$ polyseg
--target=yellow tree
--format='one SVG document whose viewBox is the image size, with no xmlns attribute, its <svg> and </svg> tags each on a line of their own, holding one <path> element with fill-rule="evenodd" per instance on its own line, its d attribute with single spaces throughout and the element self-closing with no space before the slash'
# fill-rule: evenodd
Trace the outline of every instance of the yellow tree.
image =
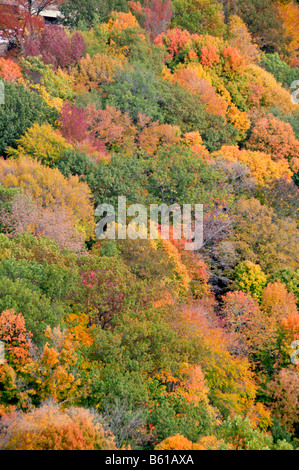
<svg viewBox="0 0 299 470">
<path fill-rule="evenodd" d="M 74 224 L 86 237 L 93 233 L 94 224 L 93 209 L 91 202 L 91 192 L 86 183 L 80 182 L 78 176 L 72 176 L 66 179 L 58 170 L 44 166 L 39 162 L 28 157 L 22 156 L 18 159 L 0 159 L 0 182 L 4 187 L 11 188 L 21 188 L 24 194 L 30 196 L 43 207 L 58 210 L 62 209 L 67 211 L 72 219 Z"/>
<path fill-rule="evenodd" d="M 281 17 L 288 34 L 292 39 L 290 43 L 287 48 L 291 54 L 290 61 L 290 65 L 294 67 L 299 67 L 299 59 L 298 55 L 299 43 L 298 33 L 299 27 L 299 5 L 293 0 L 291 0 L 286 2 L 284 1 L 277 2 L 276 6 Z"/>
<path fill-rule="evenodd" d="M 288 291 L 285 285 L 279 282 L 269 283 L 263 291 L 262 297 L 261 308 L 268 317 L 272 319 L 280 320 L 284 317 L 288 317 L 292 313 L 297 311 L 296 298 L 293 293 Z"/>
<path fill-rule="evenodd" d="M 39 400 L 44 400 L 48 398 L 52 398 L 56 401 L 60 402 L 75 396 L 79 394 L 79 388 L 81 384 L 81 379 L 75 376 L 73 371 L 78 359 L 74 344 L 66 331 L 61 331 L 59 326 L 52 330 L 49 326 L 45 333 L 52 345 L 47 343 L 44 347 L 42 352 L 37 359 L 30 362 L 25 368 L 26 374 L 29 382 L 36 392 Z"/>
<path fill-rule="evenodd" d="M 50 401 L 48 401 L 38 408 L 33 408 L 29 413 L 25 414 L 18 412 L 13 412 L 9 413 L 2 418 L 0 438 L 0 449 L 5 450 L 112 450 L 116 449 L 113 436 L 105 431 L 99 422 L 99 418 L 95 414 L 84 408 L 72 407 L 64 410 L 58 405 Z"/>
<path fill-rule="evenodd" d="M 236 162 L 240 162 L 247 166 L 250 170 L 252 175 L 260 186 L 263 186 L 268 183 L 279 178 L 284 177 L 290 181 L 293 174 L 286 159 L 281 159 L 277 162 L 272 159 L 271 154 L 259 151 L 240 149 L 236 146 L 223 146 L 220 150 L 212 155 L 215 159 L 222 158 L 229 162 L 235 163 Z"/>
<path fill-rule="evenodd" d="M 73 147 L 63 138 L 59 132 L 55 131 L 50 124 L 46 124 L 40 125 L 36 122 L 32 127 L 28 129 L 24 135 L 17 141 L 17 149 L 12 148 L 8 148 L 7 151 L 8 156 L 17 158 L 22 154 L 37 160 L 46 165 L 51 165 L 67 150 Z"/>
</svg>

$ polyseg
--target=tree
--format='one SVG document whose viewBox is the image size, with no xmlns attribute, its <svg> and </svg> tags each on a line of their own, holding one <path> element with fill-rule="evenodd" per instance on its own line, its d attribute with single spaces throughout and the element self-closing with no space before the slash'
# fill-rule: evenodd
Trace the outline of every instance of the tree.
<svg viewBox="0 0 299 470">
<path fill-rule="evenodd" d="M 213 431 L 213 419 L 214 409 L 204 401 L 197 404 L 193 402 L 189 403 L 180 393 L 168 394 L 164 392 L 157 400 L 152 411 L 150 420 L 151 424 L 155 427 L 154 431 L 155 441 L 160 442 L 164 440 L 169 436 L 173 436 L 175 432 L 186 437 L 190 441 L 197 441 L 201 435 L 210 435 Z"/>
<path fill-rule="evenodd" d="M 4 2 L 1 8 L 0 17 L 0 28 L 3 36 L 13 42 L 21 48 L 22 52 L 24 52 L 24 40 L 28 31 L 35 33 L 44 27 L 44 20 L 38 15 L 43 11 L 54 4 L 61 3 L 62 0 L 55 1 L 53 0 L 45 0 L 42 2 L 38 2 L 35 0 L 17 0 L 14 2 Z"/>
<path fill-rule="evenodd" d="M 167 204 L 179 203 L 190 204 L 196 203 L 200 200 L 202 204 L 207 204 L 208 210 L 215 209 L 214 204 L 218 197 L 221 198 L 222 193 L 216 181 L 221 180 L 221 175 L 206 162 L 198 158 L 197 154 L 185 147 L 174 145 L 168 148 L 160 148 L 155 156 L 146 161 L 145 171 L 148 175 L 147 188 L 153 200 L 157 200 Z"/>
<path fill-rule="evenodd" d="M 252 372 L 250 370 L 250 365 L 245 357 L 236 356 L 230 352 L 232 344 L 228 339 L 224 331 L 215 320 L 215 313 L 213 307 L 213 299 L 209 298 L 201 305 L 189 306 L 176 312 L 174 323 L 176 331 L 180 331 L 181 342 L 184 338 L 190 345 L 192 341 L 194 353 L 196 350 L 196 361 L 201 365 L 209 391 L 208 396 L 212 405 L 218 409 L 224 418 L 234 413 L 243 414 L 252 409 L 256 394 L 256 386 Z M 184 434 L 188 438 L 188 434 Z"/>
<path fill-rule="evenodd" d="M 16 147 L 16 142 L 24 133 L 28 129 L 36 122 L 40 124 L 47 122 L 54 123 L 55 118 L 57 118 L 57 112 L 51 108 L 47 106 L 42 97 L 34 93 L 32 93 L 22 85 L 5 82 L 5 104 L 0 106 L 0 131 L 1 135 L 0 150 L 0 156 L 4 153 L 6 148 L 10 146 Z"/>
<path fill-rule="evenodd" d="M 88 264 L 89 259 L 83 260 L 80 269 L 80 279 L 78 289 L 74 294 L 74 300 L 81 305 L 83 310 L 89 317 L 89 325 L 96 325 L 103 330 L 113 328 L 113 325 L 117 323 L 130 298 L 134 291 L 134 277 L 127 267 L 118 260 L 111 258 L 100 258 L 94 257 Z"/>
<path fill-rule="evenodd" d="M 256 122 L 251 130 L 249 139 L 246 143 L 246 147 L 252 150 L 270 153 L 274 161 L 277 161 L 284 158 L 288 160 L 292 166 L 296 169 L 296 162 L 299 158 L 299 141 L 296 137 L 291 124 L 285 123 L 270 113 Z"/>
<path fill-rule="evenodd" d="M 92 57 L 88 54 L 79 61 L 74 70 L 74 73 L 76 81 L 76 88 L 83 87 L 89 90 L 94 89 L 98 89 L 102 86 L 108 85 L 114 82 L 116 78 L 118 69 L 123 69 L 123 61 L 110 55 L 98 53 Z"/>
<path fill-rule="evenodd" d="M 29 413 L 13 412 L 6 415 L 2 418 L 0 425 L 0 448 L 4 450 L 14 449 L 23 450 L 115 450 L 115 445 L 112 436 L 105 432 L 102 426 L 98 415 L 86 409 L 73 407 L 63 410 L 56 404 L 52 401 L 48 401 L 38 408 L 33 408 Z"/>
<path fill-rule="evenodd" d="M 222 116 L 211 114 L 207 111 L 203 102 L 200 96 L 192 94 L 178 83 L 170 83 L 164 80 L 161 84 L 162 89 L 161 98 L 159 104 L 164 123 L 175 125 L 179 126 L 183 133 L 197 131 L 199 132 L 205 145 L 209 151 L 215 151 L 220 149 L 225 142 L 235 142 L 238 131 L 229 123 L 226 123 Z"/>
<path fill-rule="evenodd" d="M 225 322 L 230 330 L 236 333 L 240 343 L 237 347 L 237 352 L 247 352 L 248 344 L 246 344 L 253 325 L 260 315 L 258 303 L 254 298 L 242 291 L 235 291 L 233 292 L 228 292 L 223 298 L 221 313 L 224 317 Z"/>
<path fill-rule="evenodd" d="M 244 149 L 239 149 L 238 146 L 223 146 L 219 151 L 214 153 L 212 157 L 216 157 L 216 161 L 220 158 L 232 163 L 240 162 L 249 168 L 251 174 L 255 179 L 258 185 L 262 187 L 280 178 L 284 178 L 291 183 L 292 172 L 286 159 L 279 159 L 278 161 L 274 161 L 271 154 L 265 152 L 248 150 Z"/>
<path fill-rule="evenodd" d="M 299 312 L 295 309 L 286 317 L 281 320 L 280 329 L 283 335 L 283 339 L 282 352 L 286 353 L 287 364 L 289 364 L 290 350 L 293 355 L 292 345 L 293 341 L 297 341 L 299 338 Z M 299 369 L 298 364 L 296 366 L 297 370 Z"/>
<path fill-rule="evenodd" d="M 111 160 L 109 166 L 105 160 L 102 160 L 97 164 L 91 161 L 85 153 L 73 150 L 65 152 L 57 162 L 55 166 L 59 169 L 64 176 L 69 177 L 76 174 L 81 180 L 87 183 L 91 190 L 96 204 L 109 203 L 117 207 L 119 194 L 126 196 L 128 204 L 139 203 L 146 203 L 148 192 L 146 187 L 144 171 L 144 161 L 134 156 L 126 156 L 124 159 L 122 153 L 116 154 L 111 156 Z"/>
<path fill-rule="evenodd" d="M 4 212 L 8 211 L 10 208 L 11 200 L 18 194 L 19 190 L 16 188 L 9 188 L 7 189 L 0 185 L 0 211 L 1 215 Z M 2 231 L 3 226 L 1 224 L 0 226 L 0 234 Z"/>
<path fill-rule="evenodd" d="M 250 421 L 247 417 L 245 419 L 240 416 L 236 416 L 235 418 L 230 418 L 223 422 L 220 427 L 218 434 L 223 440 L 232 444 L 235 450 L 271 450 L 273 443 L 272 437 L 265 433 L 263 433 L 256 429 L 253 429 L 251 425 Z"/>
<path fill-rule="evenodd" d="M 235 92 L 244 90 L 244 92 L 248 97 L 247 102 L 250 108 L 259 108 L 259 103 L 269 111 L 273 108 L 276 108 L 285 119 L 289 119 L 292 114 L 296 112 L 298 106 L 292 103 L 289 91 L 284 88 L 281 84 L 277 82 L 274 76 L 258 65 L 251 63 L 246 68 L 245 78 L 244 76 L 240 80 L 237 87 L 235 83 L 225 83 L 233 98 L 237 94 Z M 237 90 L 233 93 L 233 89 Z M 257 95 L 252 97 L 252 94 Z"/>
<path fill-rule="evenodd" d="M 88 129 L 88 123 L 86 119 L 86 113 L 83 109 L 73 106 L 69 103 L 65 102 L 60 112 L 58 123 L 61 130 L 61 132 L 65 139 L 74 144 L 78 142 L 82 141 L 87 138 L 89 134 Z"/>
<path fill-rule="evenodd" d="M 29 362 L 25 368 L 26 378 L 31 387 L 35 390 L 37 396 L 33 403 L 38 404 L 47 399 L 52 399 L 56 402 L 61 402 L 76 396 L 80 396 L 81 379 L 76 371 L 78 356 L 75 350 L 75 343 L 72 342 L 71 337 L 66 330 L 61 330 L 60 325 L 53 328 L 47 326 L 44 333 L 47 341 L 42 350 L 35 357 L 33 361 Z"/>
<path fill-rule="evenodd" d="M 7 151 L 8 156 L 18 158 L 21 154 L 30 157 L 39 161 L 43 164 L 51 166 L 65 151 L 72 148 L 60 134 L 56 131 L 53 128 L 50 124 L 41 124 L 35 123 L 32 127 L 27 130 L 23 136 L 16 142 L 17 149 L 12 148 L 8 148 Z"/>
<path fill-rule="evenodd" d="M 74 87 L 74 77 L 69 74 L 64 70 L 61 69 L 55 70 L 51 64 L 46 65 L 41 59 L 41 56 L 23 58 L 21 62 L 22 68 L 26 84 L 30 90 L 37 91 L 44 99 L 48 105 L 60 110 L 63 104 L 64 100 L 68 100 L 73 101 L 75 96 Z"/>
<path fill-rule="evenodd" d="M 201 60 L 201 64 L 204 66 L 208 67 L 212 67 L 215 65 L 219 64 L 220 60 L 219 53 L 218 55 L 217 47 L 214 45 L 209 44 L 204 46 L 201 49 L 201 56 L 200 54 Z"/>
<path fill-rule="evenodd" d="M 223 439 L 219 439 L 214 435 L 210 436 L 205 436 L 200 438 L 197 444 L 194 445 L 194 449 L 197 450 L 233 450 L 233 448 L 232 444 L 226 444 Z"/>
<path fill-rule="evenodd" d="M 152 40 L 153 40 L 161 33 L 166 30 L 173 15 L 172 6 L 171 0 L 152 0 L 151 3 L 146 5 L 145 12 L 145 28 L 149 33 Z"/>
<path fill-rule="evenodd" d="M 279 15 L 283 22 L 283 24 L 291 40 L 287 48 L 290 55 L 288 61 L 292 67 L 299 67 L 298 51 L 299 45 L 297 32 L 299 27 L 299 9 L 298 2 L 293 0 L 285 2 L 279 2 L 277 5 Z"/>
<path fill-rule="evenodd" d="M 30 285 L 25 279 L 17 279 L 13 281 L 6 277 L 1 277 L 0 282 L 1 291 L 0 304 L 0 310 L 14 310 L 16 315 L 21 314 L 25 320 L 27 330 L 33 334 L 32 338 L 35 344 L 40 345 L 45 343 L 44 332 L 47 326 L 50 325 L 53 327 L 61 320 L 65 313 L 62 304 L 53 302 L 40 291 L 34 287 L 34 284 Z"/>
<path fill-rule="evenodd" d="M 128 12 L 128 4 L 127 0 L 65 0 L 60 7 L 60 9 L 63 15 L 63 24 L 72 28 L 83 29 L 89 29 L 97 23 L 107 21 L 111 12 L 114 11 Z"/>
<path fill-rule="evenodd" d="M 290 217 L 299 222 L 299 209 L 298 205 L 299 189 L 292 180 L 289 180 L 285 178 L 280 178 L 272 181 L 272 183 L 262 188 L 262 193 L 265 198 L 266 204 L 274 208 L 276 214 L 281 218 L 286 217 Z"/>
<path fill-rule="evenodd" d="M 21 78 L 22 80 L 22 74 L 21 69 L 18 64 L 10 59 L 6 59 L 2 57 L 0 57 L 0 76 L 6 80 L 10 82 L 18 82 Z"/>
<path fill-rule="evenodd" d="M 109 20 L 105 23 L 91 30 L 91 42 L 93 43 L 87 51 L 93 55 L 98 52 L 107 52 L 107 53 L 118 57 L 122 59 L 125 59 L 130 56 L 131 49 L 134 48 L 135 44 L 141 41 L 144 41 L 144 31 L 139 24 L 135 16 L 134 17 L 130 11 L 127 13 L 123 12 L 112 11 Z"/>
<path fill-rule="evenodd" d="M 254 263 L 259 263 L 264 272 L 271 274 L 281 269 L 297 269 L 298 257 L 298 244 L 296 240 L 298 233 L 297 225 L 295 221 L 289 218 L 281 219 L 276 216 L 273 209 L 261 204 L 258 200 L 252 198 L 248 200 L 241 199 L 237 202 L 234 219 L 235 223 L 234 228 L 234 232 L 231 238 L 238 253 L 241 254 L 241 259 L 247 259 Z"/>
<path fill-rule="evenodd" d="M 10 240 L 11 244 L 15 246 L 19 245 L 19 259 L 12 258 L 8 259 L 2 259 L 0 266 L 0 278 L 4 277 L 14 281 L 17 279 L 26 281 L 27 285 L 35 286 L 36 290 L 40 290 L 44 295 L 53 301 L 62 302 L 68 302 L 75 285 L 78 284 L 78 270 L 76 267 L 76 256 L 72 255 L 72 263 L 70 260 L 70 253 L 68 253 L 69 264 L 67 267 L 59 264 L 57 259 L 35 259 L 29 256 L 29 260 L 24 245 L 21 249 L 21 241 L 23 238 L 23 245 L 25 239 L 31 238 L 33 249 L 33 244 L 41 246 L 41 239 L 37 240 L 29 236 L 24 236 L 14 240 Z M 50 251 L 54 243 L 48 240 Z M 65 257 L 66 252 L 61 251 L 62 260 Z"/>
<path fill-rule="evenodd" d="M 204 160 L 209 160 L 210 156 L 208 151 L 206 147 L 203 143 L 202 137 L 198 131 L 193 131 L 195 132 L 189 132 L 185 133 L 184 138 L 186 145 L 201 158 Z"/>
<path fill-rule="evenodd" d="M 180 84 L 185 87 L 193 94 L 198 94 L 205 105 L 209 113 L 219 115 L 225 118 L 227 109 L 227 104 L 221 96 L 216 94 L 214 87 L 206 80 L 200 77 L 196 70 L 192 68 L 184 68 L 176 71 L 172 76 L 172 81 L 176 81 Z"/>
<path fill-rule="evenodd" d="M 161 122 L 162 118 L 161 112 L 159 108 L 159 101 L 161 98 L 161 92 L 159 80 L 150 70 L 145 70 L 138 65 L 135 69 L 124 70 L 118 74 L 116 82 L 111 85 L 106 86 L 105 89 L 108 93 L 107 104 L 120 110 L 124 113 L 128 113 L 136 124 L 138 115 L 140 113 L 148 116 L 153 120 L 157 120 Z"/>
<path fill-rule="evenodd" d="M 146 425 L 147 410 L 138 406 L 137 410 L 132 408 L 126 399 L 121 400 L 117 397 L 113 403 L 105 403 L 103 412 L 101 414 L 101 420 L 105 429 L 110 431 L 114 437 L 114 441 L 117 448 L 124 449 L 140 449 L 147 445 L 149 438 L 149 434 Z"/>
<path fill-rule="evenodd" d="M 225 63 L 223 68 L 224 72 L 229 77 L 238 74 L 240 75 L 245 69 L 245 60 L 243 56 L 240 51 L 236 48 L 231 46 L 228 46 L 223 48 L 222 54 L 225 60 Z"/>
<path fill-rule="evenodd" d="M 31 56 L 37 56 L 41 55 L 45 64 L 51 64 L 55 68 L 66 68 L 78 62 L 82 56 L 86 48 L 82 35 L 78 31 L 69 36 L 61 26 L 55 25 L 47 25 L 38 36 L 27 36 L 24 45 L 26 57 Z"/>
<path fill-rule="evenodd" d="M 0 212 L 0 220 L 4 227 L 4 231 L 11 237 L 15 237 L 21 234 L 30 233 L 34 236 L 46 237 L 55 241 L 60 248 L 64 248 L 80 252 L 84 252 L 84 236 L 78 232 L 74 226 L 74 222 L 68 212 L 68 208 L 63 206 L 58 210 L 54 210 L 50 208 L 43 208 L 42 205 L 33 200 L 32 197 L 19 194 L 11 201 L 10 210 Z"/>
<path fill-rule="evenodd" d="M 24 194 L 32 197 L 36 203 L 53 211 L 65 210 L 75 226 L 87 237 L 93 234 L 94 221 L 93 214 L 93 207 L 90 201 L 91 197 L 91 193 L 86 183 L 80 182 L 78 176 L 72 176 L 68 179 L 63 176 L 58 170 L 44 166 L 39 162 L 28 157 L 22 156 L 17 160 L 13 159 L 4 160 L 0 160 L 0 182 L 6 187 L 18 187 L 23 189 Z"/>
<path fill-rule="evenodd" d="M 173 4 L 174 10 L 174 16 L 172 20 L 172 26 L 187 30 L 191 33 L 196 33 L 201 34 L 205 33 L 216 36 L 222 36 L 225 31 L 224 17 L 221 4 L 212 0 L 174 0 Z"/>
<path fill-rule="evenodd" d="M 106 105 L 105 109 L 97 110 L 94 105 L 89 105 L 85 111 L 85 116 L 88 127 L 88 131 L 98 144 L 107 145 L 108 149 L 117 152 L 121 151 L 125 154 L 132 155 L 136 147 L 135 142 L 135 138 L 137 131 L 129 115 L 129 112 L 123 112 L 115 107 L 114 106 Z"/>
<path fill-rule="evenodd" d="M 149 155 L 152 155 L 156 153 L 159 147 L 169 147 L 181 140 L 180 136 L 181 134 L 180 129 L 176 126 L 172 126 L 168 124 L 160 124 L 157 122 L 150 122 L 150 119 L 143 115 L 139 114 L 138 125 L 141 129 L 137 138 L 138 140 L 139 147 Z"/>
<path fill-rule="evenodd" d="M 288 37 L 284 29 L 282 20 L 277 10 L 273 4 L 272 0 L 238 0 L 238 13 L 247 25 L 255 41 L 261 49 L 266 52 L 285 52 L 286 48 L 289 42 Z"/>
<path fill-rule="evenodd" d="M 245 59 L 247 63 L 254 62 L 259 61 L 260 53 L 257 45 L 253 43 L 252 37 L 248 29 L 246 24 L 239 16 L 235 15 L 231 15 L 229 19 L 228 27 L 229 31 L 229 41 L 231 45 L 235 48 L 239 49 Z"/>
<path fill-rule="evenodd" d="M 235 288 L 240 290 L 251 295 L 254 299 L 260 300 L 261 298 L 263 289 L 266 284 L 267 279 L 265 275 L 260 266 L 253 263 L 249 261 L 244 261 L 236 267 L 234 272 Z"/>
<path fill-rule="evenodd" d="M 271 407 L 275 416 L 280 419 L 282 425 L 285 425 L 288 431 L 294 431 L 295 427 L 297 427 L 299 414 L 298 399 L 299 376 L 297 371 L 292 367 L 290 366 L 280 370 L 278 373 L 267 386 L 267 390 L 268 394 L 273 400 Z"/>
<path fill-rule="evenodd" d="M 270 54 L 265 53 L 261 57 L 262 61 L 267 71 L 274 75 L 278 83 L 282 83 L 285 88 L 290 89 L 291 84 L 297 79 L 298 75 L 298 67 L 290 67 L 286 62 L 281 59 L 278 53 Z"/>
<path fill-rule="evenodd" d="M 271 281 L 277 281 L 282 283 L 285 284 L 289 292 L 293 292 L 295 295 L 297 299 L 297 304 L 299 301 L 299 271 L 298 269 L 294 271 L 293 271 L 289 269 L 283 269 L 273 274 L 271 278 Z"/>
<path fill-rule="evenodd" d="M 291 292 L 289 292 L 284 284 L 277 282 L 273 283 L 270 283 L 264 288 L 262 296 L 261 308 L 266 315 L 270 318 L 277 321 L 284 317 L 288 317 L 288 315 L 292 313 L 297 312 L 296 299 L 295 295 Z"/>
<path fill-rule="evenodd" d="M 0 315 L 0 339 L 5 345 L 5 361 L 11 365 L 17 370 L 26 364 L 31 357 L 33 346 L 31 342 L 31 333 L 27 331 L 24 318 L 21 314 L 17 314 L 12 310 L 5 310 Z"/>
<path fill-rule="evenodd" d="M 194 444 L 183 436 L 179 434 L 177 434 L 177 435 L 169 437 L 168 437 L 161 442 L 157 445 L 155 446 L 155 450 L 193 450 L 197 447 Z"/>
<path fill-rule="evenodd" d="M 191 34 L 185 29 L 183 30 L 178 27 L 176 27 L 167 30 L 156 37 L 154 41 L 156 45 L 161 46 L 165 46 L 168 53 L 167 57 L 168 61 L 172 59 L 177 55 L 184 50 L 187 45 L 191 40 Z"/>
<path fill-rule="evenodd" d="M 179 434 L 174 436 L 168 437 L 161 442 L 155 446 L 155 450 L 165 450 L 163 451 L 172 450 L 232 450 L 232 445 L 227 445 L 221 438 L 219 441 L 215 435 L 209 436 L 205 436 L 200 438 L 197 443 L 194 443 L 183 436 Z"/>
</svg>

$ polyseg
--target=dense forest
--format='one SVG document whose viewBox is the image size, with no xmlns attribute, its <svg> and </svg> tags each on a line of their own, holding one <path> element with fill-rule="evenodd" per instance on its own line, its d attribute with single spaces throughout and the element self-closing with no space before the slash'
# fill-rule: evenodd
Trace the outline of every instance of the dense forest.
<svg viewBox="0 0 299 470">
<path fill-rule="evenodd" d="M 0 34 L 6 45 L 0 64 L 0 80 L 3 102 L 0 106 L 0 341 L 5 355 L 0 367 L 0 449 L 27 450 L 69 449 L 74 450 L 294 450 L 299 448 L 299 271 L 298 235 L 299 211 L 299 3 L 294 0 L 161 0 L 142 1 L 104 0 L 13 1 L 0 1 Z M 128 204 L 204 204 L 203 245 L 199 251 L 184 250 L 185 239 L 127 239 L 97 239 L 95 210 L 101 203 L 117 206 L 119 196 L 125 196 Z M 53 23 L 43 20 L 42 12 L 54 5 L 61 12 Z"/>
</svg>

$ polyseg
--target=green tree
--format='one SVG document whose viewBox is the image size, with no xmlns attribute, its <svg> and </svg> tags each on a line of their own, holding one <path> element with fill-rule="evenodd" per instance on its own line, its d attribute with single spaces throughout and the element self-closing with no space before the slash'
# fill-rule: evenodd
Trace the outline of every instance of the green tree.
<svg viewBox="0 0 299 470">
<path fill-rule="evenodd" d="M 43 99 L 35 93 L 31 92 L 22 85 L 5 82 L 5 104 L 0 107 L 0 134 L 1 138 L 0 143 L 0 156 L 4 153 L 6 148 L 10 146 L 16 147 L 16 142 L 24 133 L 28 129 L 36 122 L 40 124 L 48 122 L 53 124 L 58 114 L 56 110 L 47 106 Z"/>
<path fill-rule="evenodd" d="M 257 265 L 249 261 L 244 261 L 236 267 L 234 272 L 235 288 L 249 294 L 254 298 L 260 300 L 262 295 L 263 288 L 265 287 L 267 280 L 266 276 L 263 272 L 259 265 Z"/>
<path fill-rule="evenodd" d="M 199 159 L 196 154 L 190 150 L 183 147 L 173 146 L 168 149 L 162 149 L 158 151 L 157 155 L 146 161 L 145 163 L 148 176 L 148 190 L 154 201 L 161 202 L 168 204 L 176 203 L 187 204 L 198 203 L 198 201 L 212 205 L 220 194 L 224 195 L 220 188 L 221 174 L 217 170 L 207 163 Z"/>
<path fill-rule="evenodd" d="M 128 11 L 128 2 L 125 0 L 67 0 L 59 7 L 64 17 L 63 19 L 63 23 L 72 28 L 86 29 L 87 30 L 97 23 L 106 21 L 112 11 L 121 11 L 125 12 Z"/>
<path fill-rule="evenodd" d="M 222 7 L 220 3 L 214 0 L 173 0 L 174 14 L 172 21 L 172 25 L 181 29 L 185 29 L 191 33 L 204 34 L 209 34 L 215 36 L 221 36 L 225 33 L 226 29 Z"/>
<path fill-rule="evenodd" d="M 271 450 L 273 443 L 272 435 L 270 436 L 257 430 L 252 428 L 250 421 L 248 418 L 243 419 L 242 417 L 238 416 L 234 418 L 229 418 L 222 423 L 217 433 L 219 437 L 224 439 L 228 443 L 232 444 L 235 450 Z"/>
<path fill-rule="evenodd" d="M 102 161 L 97 164 L 91 161 L 85 153 L 73 150 L 67 150 L 60 158 L 56 160 L 55 165 L 65 177 L 78 175 L 81 181 L 86 182 L 91 190 L 96 204 L 109 203 L 117 207 L 118 199 L 118 195 L 127 196 L 127 204 L 140 203 L 146 203 L 146 186 L 143 161 L 136 156 L 128 157 L 123 158 L 122 154 L 112 155 L 110 165 Z"/>
<path fill-rule="evenodd" d="M 213 408 L 203 401 L 197 404 L 188 402 L 186 398 L 179 394 L 169 394 L 161 387 L 160 395 L 155 400 L 152 413 L 149 418 L 149 423 L 155 427 L 155 440 L 161 441 L 168 437 L 178 433 L 183 435 L 195 443 L 200 436 L 213 434 L 213 430 L 215 422 L 215 417 Z"/>
<path fill-rule="evenodd" d="M 52 301 L 23 279 L 17 279 L 13 281 L 5 276 L 0 279 L 0 310 L 13 309 L 17 314 L 21 313 L 24 317 L 28 331 L 32 332 L 34 342 L 40 345 L 45 342 L 44 333 L 47 326 L 56 326 L 63 317 L 65 313 L 63 308 L 58 302 Z"/>
<path fill-rule="evenodd" d="M 297 67 L 291 68 L 286 62 L 282 60 L 277 52 L 273 54 L 268 54 L 266 53 L 262 55 L 262 61 L 267 71 L 273 75 L 278 82 L 282 84 L 285 88 L 290 89 L 292 82 L 298 79 L 299 73 L 299 68 Z"/>
<path fill-rule="evenodd" d="M 136 124 L 139 113 L 149 116 L 153 120 L 157 120 L 162 121 L 163 117 L 159 105 L 159 101 L 161 98 L 160 81 L 150 70 L 146 70 L 144 66 L 136 65 L 135 69 L 121 72 L 120 73 L 115 83 L 104 88 L 109 94 L 107 100 L 107 104 L 121 110 L 123 113 L 128 112 Z"/>
</svg>

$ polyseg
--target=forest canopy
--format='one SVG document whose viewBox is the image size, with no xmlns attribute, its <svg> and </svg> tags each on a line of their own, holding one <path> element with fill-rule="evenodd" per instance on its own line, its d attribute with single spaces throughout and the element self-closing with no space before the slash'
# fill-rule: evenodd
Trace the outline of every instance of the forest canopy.
<svg viewBox="0 0 299 470">
<path fill-rule="evenodd" d="M 7 46 L 0 59 L 0 77 L 4 92 L 4 103 L 0 105 L 0 345 L 4 345 L 5 359 L 0 364 L 0 449 L 19 450 L 290 450 L 299 449 L 299 362 L 295 345 L 299 344 L 299 172 L 299 3 L 294 0 L 128 0 L 46 0 L 35 10 L 29 0 L 16 0 L 14 9 L 6 2 L 0 12 L 0 34 Z M 203 243 L 200 250 L 184 250 L 185 239 L 176 239 L 171 229 L 169 239 L 97 239 L 95 210 L 101 203 L 117 206 L 120 196 L 125 196 L 127 205 L 203 205 Z M 57 19 L 51 23 L 42 16 L 55 4 Z"/>
</svg>

